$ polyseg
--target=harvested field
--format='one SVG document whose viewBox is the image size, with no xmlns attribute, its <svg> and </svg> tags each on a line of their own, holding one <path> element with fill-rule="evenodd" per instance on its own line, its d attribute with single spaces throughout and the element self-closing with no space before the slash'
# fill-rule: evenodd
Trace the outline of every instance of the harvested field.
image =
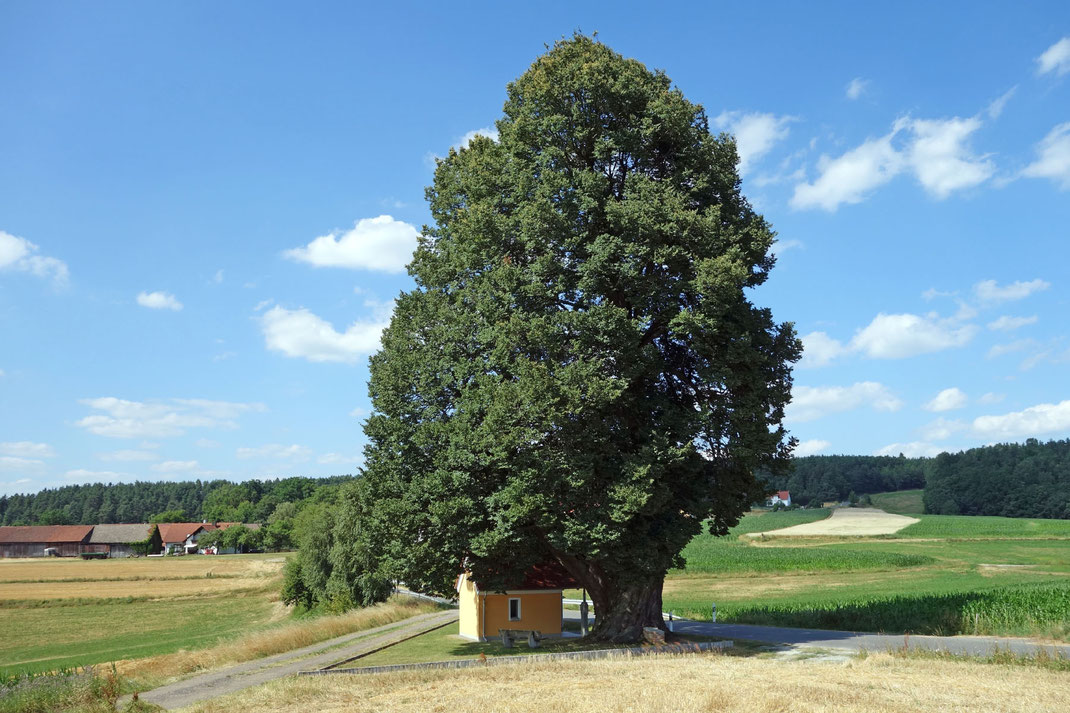
<svg viewBox="0 0 1070 713">
<path fill-rule="evenodd" d="M 68 580 L 95 581 L 114 579 L 162 578 L 167 579 L 191 577 L 238 576 L 272 576 L 280 570 L 286 558 L 280 554 L 266 557 L 232 556 L 198 556 L 93 560 L 88 561 L 72 558 L 50 559 L 0 559 L 0 583 Z"/>
<path fill-rule="evenodd" d="M 251 591 L 263 586 L 266 581 L 262 578 L 227 577 L 173 580 L 140 579 L 136 580 L 56 582 L 47 583 L 0 583 L 0 606 L 6 601 L 98 598 L 103 599 L 113 599 L 125 597 L 146 598 L 172 598 L 240 591 Z"/>
<path fill-rule="evenodd" d="M 190 713 L 227 713 L 238 710 L 254 713 L 271 713 L 298 710 L 308 713 L 379 711 L 413 712 L 446 711 L 499 711 L 510 713 L 561 711 L 593 712 L 642 711 L 714 711 L 734 713 L 777 713 L 788 711 L 815 713 L 905 713 L 919 711 L 975 711 L 989 713 L 1053 713 L 1070 709 L 1070 673 L 1033 668 L 960 662 L 899 659 L 882 653 L 841 663 L 781 660 L 708 655 L 581 662 L 563 662 L 458 671 L 434 671 L 354 677 L 344 675 L 287 679 L 185 709 Z"/>
<path fill-rule="evenodd" d="M 893 514 L 874 508 L 841 508 L 833 511 L 829 518 L 818 521 L 766 532 L 765 535 L 790 537 L 799 536 L 867 536 L 893 534 L 908 526 L 920 522 L 917 518 Z"/>
</svg>

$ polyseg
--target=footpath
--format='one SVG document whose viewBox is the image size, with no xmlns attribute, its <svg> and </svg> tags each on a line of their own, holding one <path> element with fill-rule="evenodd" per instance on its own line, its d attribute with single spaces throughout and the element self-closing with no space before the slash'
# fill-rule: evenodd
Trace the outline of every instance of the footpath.
<svg viewBox="0 0 1070 713">
<path fill-rule="evenodd" d="M 200 701 L 224 695 L 304 671 L 323 668 L 454 622 L 458 616 L 457 611 L 445 611 L 421 615 L 398 622 L 332 639 L 314 645 L 201 674 L 139 694 L 139 699 L 169 710 L 181 708 Z M 119 702 L 124 705 L 128 698 Z"/>
</svg>

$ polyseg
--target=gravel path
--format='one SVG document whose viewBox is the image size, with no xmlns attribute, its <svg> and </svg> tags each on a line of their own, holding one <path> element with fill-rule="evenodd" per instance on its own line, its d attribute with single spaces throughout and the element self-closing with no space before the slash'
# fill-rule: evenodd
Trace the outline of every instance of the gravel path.
<svg viewBox="0 0 1070 713">
<path fill-rule="evenodd" d="M 292 651 L 255 660 L 202 674 L 139 694 L 140 699 L 169 710 L 185 707 L 194 703 L 258 685 L 302 671 L 319 669 L 339 661 L 354 657 L 455 621 L 458 615 L 456 610 L 420 615 L 403 621 L 351 634 Z"/>
<path fill-rule="evenodd" d="M 840 508 L 833 511 L 830 517 L 818 521 L 760 533 L 750 533 L 749 537 L 774 536 L 859 536 L 892 534 L 912 524 L 919 522 L 916 518 L 900 515 L 891 514 L 877 508 Z"/>
</svg>

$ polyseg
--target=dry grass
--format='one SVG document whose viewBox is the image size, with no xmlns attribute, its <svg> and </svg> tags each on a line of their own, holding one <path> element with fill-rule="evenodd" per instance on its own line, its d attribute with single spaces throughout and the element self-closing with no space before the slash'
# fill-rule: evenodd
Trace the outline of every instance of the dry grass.
<svg viewBox="0 0 1070 713">
<path fill-rule="evenodd" d="M 867 536 L 892 534 L 910 525 L 920 522 L 917 518 L 888 513 L 878 509 L 864 508 L 835 509 L 828 518 L 814 522 L 803 524 L 757 534 L 771 536 Z M 756 536 L 753 532 L 750 537 Z"/>
<path fill-rule="evenodd" d="M 397 597 L 381 604 L 335 616 L 326 616 L 283 624 L 270 629 L 238 637 L 207 649 L 170 653 L 147 658 L 120 661 L 115 664 L 122 675 L 158 685 L 167 679 L 294 650 L 340 636 L 396 622 L 420 614 L 437 610 L 434 605 L 414 599 Z"/>
<path fill-rule="evenodd" d="M 916 712 L 1061 713 L 1070 710 L 1070 674 L 1042 669 L 951 661 L 901 660 L 884 653 L 842 663 L 786 662 L 762 658 L 738 658 L 719 655 L 582 662 L 564 662 L 455 671 L 432 671 L 371 676 L 335 676 L 290 678 L 190 707 L 188 713 L 279 713 L 298 710 L 307 713 L 381 711 L 430 713 L 437 712 L 462 713 L 467 711 L 515 713 L 652 711 L 715 711 L 729 713 L 898 713 Z"/>
<path fill-rule="evenodd" d="M 150 598 L 171 598 L 239 591 L 253 591 L 265 585 L 265 580 L 261 578 L 204 578 L 175 581 L 137 580 L 44 583 L 0 584 L 0 600 L 34 600 L 98 598 L 105 599 L 116 599 L 124 597 Z"/>
<path fill-rule="evenodd" d="M 55 582 L 61 580 L 90 581 L 153 579 L 197 578 L 219 576 L 272 576 L 280 571 L 285 561 L 285 554 L 245 556 L 199 556 L 94 560 L 87 561 L 71 558 L 0 559 L 0 583 L 15 582 Z"/>
</svg>

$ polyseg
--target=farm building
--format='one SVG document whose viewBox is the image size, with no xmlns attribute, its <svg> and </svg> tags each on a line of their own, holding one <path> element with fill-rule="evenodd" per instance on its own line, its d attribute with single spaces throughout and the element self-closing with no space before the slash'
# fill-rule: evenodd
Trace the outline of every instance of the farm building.
<svg viewBox="0 0 1070 713">
<path fill-rule="evenodd" d="M 791 499 L 790 492 L 786 490 L 778 491 L 769 498 L 766 504 L 771 507 L 780 504 L 787 507 L 791 505 Z"/>
<path fill-rule="evenodd" d="M 59 556 L 77 556 L 84 549 L 94 527 L 81 525 L 65 526 L 20 526 L 0 527 L 0 557 L 6 558 L 23 557 L 42 557 L 46 555 L 45 549 L 53 548 Z"/>
<path fill-rule="evenodd" d="M 477 583 L 469 573 L 460 574 L 457 581 L 459 612 L 459 633 L 463 638 L 479 641 L 497 637 L 500 629 L 535 630 L 546 636 L 560 636 L 562 632 L 563 588 L 576 586 L 575 580 L 558 565 L 541 565 L 531 569 L 521 582 L 503 592 L 488 591 Z"/>
<path fill-rule="evenodd" d="M 197 537 L 203 532 L 210 529 L 215 529 L 214 525 L 206 523 L 167 523 L 158 525 L 162 544 L 162 550 L 183 551 L 187 553 L 197 553 Z"/>
<path fill-rule="evenodd" d="M 158 526 L 146 524 L 105 524 L 92 527 L 92 532 L 85 550 L 87 552 L 107 552 L 111 558 L 129 557 L 137 553 L 131 545 L 144 542 L 148 539 L 152 540 L 148 552 L 157 553 L 161 551 L 163 547 Z"/>
</svg>

